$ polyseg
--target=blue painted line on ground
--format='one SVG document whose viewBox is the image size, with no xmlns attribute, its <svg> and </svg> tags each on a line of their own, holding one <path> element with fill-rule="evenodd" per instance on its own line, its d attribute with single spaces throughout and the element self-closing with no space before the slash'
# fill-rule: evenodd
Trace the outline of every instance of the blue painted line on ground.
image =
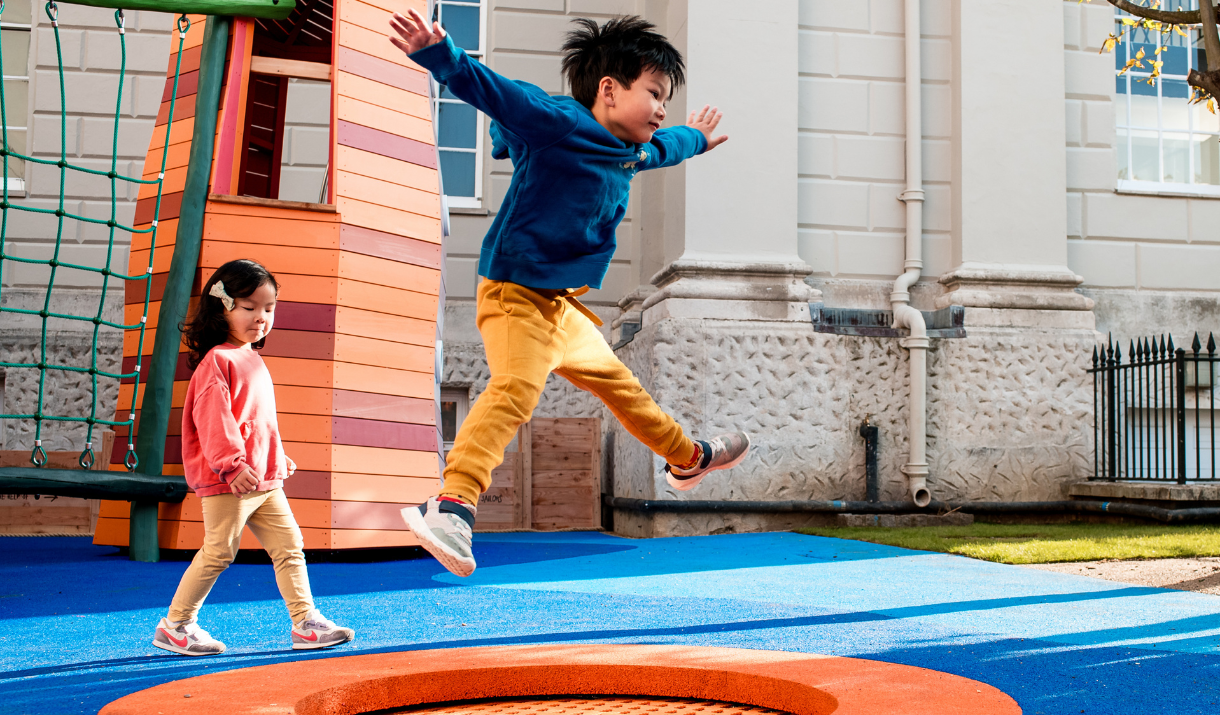
<svg viewBox="0 0 1220 715">
<path fill-rule="evenodd" d="M 149 646 L 153 628 L 168 604 L 186 562 L 135 563 L 81 538 L 0 538 L 0 709 L 7 713 L 96 713 L 106 702 L 146 687 L 210 672 L 312 658 L 392 651 L 538 643 L 662 643 L 778 650 L 862 657 L 935 669 L 985 681 L 1013 695 L 1028 715 L 1077 714 L 1215 713 L 1220 704 L 1220 599 L 1209 595 L 1141 587 L 866 543 L 782 533 L 634 540 L 594 533 L 475 535 L 479 570 L 468 579 L 458 579 L 427 558 L 381 563 L 320 563 L 309 566 L 318 606 L 335 621 L 358 629 L 356 643 L 333 651 L 306 653 L 289 651 L 288 620 L 269 565 L 237 563 L 221 577 L 201 615 L 201 624 L 230 647 L 222 657 L 195 659 L 168 655 Z"/>
</svg>

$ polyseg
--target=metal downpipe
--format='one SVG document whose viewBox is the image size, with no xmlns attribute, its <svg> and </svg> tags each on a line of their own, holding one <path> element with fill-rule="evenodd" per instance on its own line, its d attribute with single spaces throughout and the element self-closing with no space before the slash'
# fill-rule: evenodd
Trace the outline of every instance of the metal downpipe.
<svg viewBox="0 0 1220 715">
<path fill-rule="evenodd" d="M 897 278 L 890 298 L 894 317 L 893 328 L 907 328 L 911 333 L 899 343 L 909 351 L 910 390 L 908 408 L 909 458 L 902 470 L 908 477 L 910 497 L 916 506 L 923 507 L 931 503 L 931 494 L 927 487 L 926 428 L 927 352 L 930 343 L 922 313 L 910 306 L 909 288 L 918 281 L 922 271 L 922 219 L 924 195 L 922 187 L 922 153 L 920 29 L 920 0 L 904 0 L 905 40 L 905 118 L 906 190 L 898 197 L 906 204 L 906 228 L 905 273 Z"/>
</svg>

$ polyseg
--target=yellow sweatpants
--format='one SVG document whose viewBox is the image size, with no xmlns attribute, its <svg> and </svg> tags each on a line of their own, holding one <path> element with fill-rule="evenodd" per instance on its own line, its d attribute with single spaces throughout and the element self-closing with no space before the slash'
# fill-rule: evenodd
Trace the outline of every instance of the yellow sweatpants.
<svg viewBox="0 0 1220 715">
<path fill-rule="evenodd" d="M 491 471 L 503 461 L 504 451 L 521 425 L 530 419 L 551 371 L 600 398 L 630 433 L 670 463 L 685 464 L 694 458 L 696 447 L 675 421 L 656 404 L 627 367 L 617 358 L 595 325 L 566 299 L 549 297 L 512 282 L 483 280 L 477 292 L 477 325 L 483 338 L 491 379 L 484 392 L 478 397 L 460 429 L 448 457 L 441 495 L 456 497 L 474 505 L 491 484 Z"/>
<path fill-rule="evenodd" d="M 195 617 L 218 577 L 234 559 L 239 549 L 243 529 L 247 524 L 273 561 L 277 585 L 294 624 L 305 618 L 314 607 L 307 574 L 302 535 L 282 488 L 251 492 L 240 495 L 223 494 L 201 497 L 205 533 L 203 546 L 196 554 L 183 576 L 172 601 L 167 618 L 171 621 L 185 621 Z"/>
</svg>

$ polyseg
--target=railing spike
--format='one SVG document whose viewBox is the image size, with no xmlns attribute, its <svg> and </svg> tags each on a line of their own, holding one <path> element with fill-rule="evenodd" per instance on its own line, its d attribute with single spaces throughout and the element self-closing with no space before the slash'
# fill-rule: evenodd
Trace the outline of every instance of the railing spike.
<svg viewBox="0 0 1220 715">
<path fill-rule="evenodd" d="M 1142 360 L 1143 356 L 1143 346 L 1140 340 L 1135 340 L 1133 343 L 1133 354 L 1138 360 Z"/>
<path fill-rule="evenodd" d="M 1216 348 L 1216 344 L 1213 333 L 1209 332 L 1209 336 L 1207 344 L 1207 349 L 1209 356 L 1214 355 Z"/>
<path fill-rule="evenodd" d="M 1176 352 L 1175 347 L 1173 341 L 1172 335 L 1169 335 L 1168 340 L 1168 353 L 1172 355 Z"/>
<path fill-rule="evenodd" d="M 1192 343 L 1192 351 L 1197 355 L 1200 351 L 1202 346 L 1201 342 L 1199 338 L 1198 332 L 1195 332 Z"/>
<path fill-rule="evenodd" d="M 1122 359 L 1121 350 L 1121 344 L 1115 346 L 1115 356 L 1116 364 L 1121 365 L 1121 357 Z"/>
</svg>

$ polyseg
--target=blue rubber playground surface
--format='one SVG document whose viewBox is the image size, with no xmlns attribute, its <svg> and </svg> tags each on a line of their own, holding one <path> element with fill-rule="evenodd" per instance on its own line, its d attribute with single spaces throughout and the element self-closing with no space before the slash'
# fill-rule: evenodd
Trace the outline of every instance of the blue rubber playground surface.
<svg viewBox="0 0 1220 715">
<path fill-rule="evenodd" d="M 183 658 L 150 647 L 153 626 L 164 613 L 186 562 L 135 563 L 85 538 L 0 538 L 0 713 L 94 713 L 113 699 L 157 684 L 211 672 L 301 659 L 391 651 L 540 643 L 659 643 L 807 652 L 867 658 L 940 670 L 990 683 L 1013 696 L 1028 715 L 1191 713 L 1220 713 L 1220 597 L 1142 587 L 858 542 L 782 533 L 632 540 L 596 533 L 476 535 L 477 572 L 469 579 L 454 578 L 429 558 L 377 563 L 320 563 L 309 566 L 315 598 L 326 616 L 357 629 L 357 642 L 332 651 L 304 653 L 289 651 L 288 621 L 269 565 L 235 564 L 222 576 L 201 613 L 200 624 L 228 645 L 228 653 L 214 658 Z"/>
</svg>

